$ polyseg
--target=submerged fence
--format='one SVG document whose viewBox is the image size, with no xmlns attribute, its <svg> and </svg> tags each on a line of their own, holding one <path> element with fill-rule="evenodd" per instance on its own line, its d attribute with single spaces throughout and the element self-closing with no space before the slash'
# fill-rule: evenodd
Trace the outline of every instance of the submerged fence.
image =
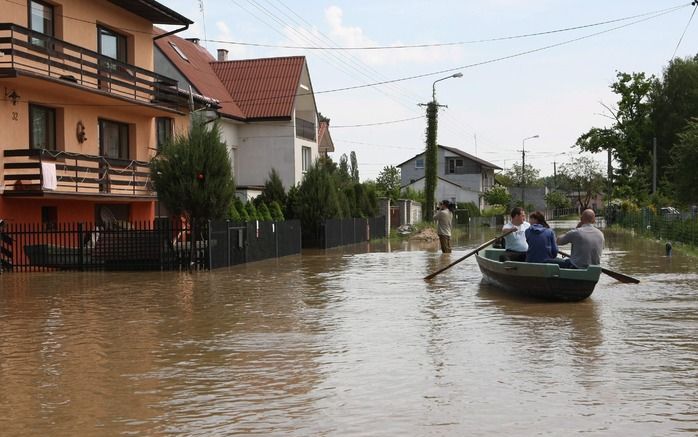
<svg viewBox="0 0 698 437">
<path fill-rule="evenodd" d="M 299 253 L 301 249 L 300 223 L 296 221 L 278 222 L 254 222 L 239 224 L 225 221 L 207 222 L 199 228 L 192 229 L 191 224 L 168 220 L 151 222 L 118 222 L 107 225 L 90 223 L 26 224 L 4 224 L 0 230 L 0 263 L 3 271 L 102 270 L 159 270 L 208 269 Z"/>
<path fill-rule="evenodd" d="M 617 225 L 624 228 L 631 229 L 640 234 L 658 239 L 680 242 L 694 246 L 698 245 L 698 216 L 695 212 L 664 214 L 661 213 L 657 214 L 647 209 L 631 212 L 617 210 L 610 212 L 607 217 L 607 223 L 611 225 Z"/>
<path fill-rule="evenodd" d="M 328 219 L 323 222 L 314 230 L 304 230 L 303 235 L 303 248 L 319 248 L 324 249 L 367 241 L 373 239 L 386 237 L 386 217 L 363 218 Z"/>
</svg>

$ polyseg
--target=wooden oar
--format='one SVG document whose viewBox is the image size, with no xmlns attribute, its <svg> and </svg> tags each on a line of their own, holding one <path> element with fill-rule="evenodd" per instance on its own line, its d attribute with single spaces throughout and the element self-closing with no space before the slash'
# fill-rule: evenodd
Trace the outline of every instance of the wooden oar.
<svg viewBox="0 0 698 437">
<path fill-rule="evenodd" d="M 492 244 L 498 239 L 503 237 L 517 230 L 516 228 L 512 228 L 503 234 L 496 237 L 484 243 L 480 246 L 474 250 L 462 257 L 445 267 L 423 278 L 426 280 L 429 280 L 446 270 L 457 264 L 476 253 L 488 246 Z"/>
<path fill-rule="evenodd" d="M 601 272 L 623 283 L 629 283 L 636 284 L 640 282 L 638 279 L 632 277 L 619 272 L 614 271 L 601 267 Z M 559 254 L 565 257 L 570 257 L 570 255 L 562 251 L 557 250 Z"/>
</svg>

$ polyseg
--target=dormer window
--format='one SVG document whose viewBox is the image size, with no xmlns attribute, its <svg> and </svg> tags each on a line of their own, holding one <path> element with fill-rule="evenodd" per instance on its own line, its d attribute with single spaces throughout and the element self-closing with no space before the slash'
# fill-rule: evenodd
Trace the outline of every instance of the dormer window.
<svg viewBox="0 0 698 437">
<path fill-rule="evenodd" d="M 187 57 L 184 53 L 175 43 L 171 42 L 169 42 L 170 45 L 177 54 L 184 60 L 188 62 L 189 62 L 188 58 Z"/>
</svg>

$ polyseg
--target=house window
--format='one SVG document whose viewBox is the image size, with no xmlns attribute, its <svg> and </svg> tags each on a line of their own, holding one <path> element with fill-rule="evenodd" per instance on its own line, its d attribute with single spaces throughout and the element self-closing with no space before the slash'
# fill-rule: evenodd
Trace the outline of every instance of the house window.
<svg viewBox="0 0 698 437">
<path fill-rule="evenodd" d="M 305 172 L 309 170 L 311 165 L 311 149 L 312 148 L 303 146 L 302 149 L 302 171 Z"/>
<path fill-rule="evenodd" d="M 171 140 L 173 135 L 174 120 L 172 118 L 162 117 L 156 118 L 157 142 L 157 150 L 161 150 L 162 146 Z"/>
<path fill-rule="evenodd" d="M 129 124 L 122 123 L 101 119 L 99 121 L 99 133 L 100 155 L 109 158 L 129 160 Z"/>
<path fill-rule="evenodd" d="M 55 230 L 58 220 L 57 207 L 53 206 L 41 206 L 41 222 L 45 230 Z"/>
<path fill-rule="evenodd" d="M 29 104 L 30 129 L 29 136 L 30 148 L 39 149 L 56 150 L 56 113 L 55 109 L 37 105 Z"/>
<path fill-rule="evenodd" d="M 461 174 L 465 173 L 464 160 L 459 158 L 450 158 L 446 160 L 447 165 L 447 169 L 446 174 Z"/>
<path fill-rule="evenodd" d="M 417 158 L 415 161 L 415 169 L 423 169 L 424 167 L 424 158 Z"/>
<path fill-rule="evenodd" d="M 98 50 L 100 54 L 117 60 L 125 63 L 128 61 L 127 52 L 127 38 L 123 35 L 117 33 L 98 25 L 97 32 L 98 30 Z"/>
<path fill-rule="evenodd" d="M 54 10 L 52 6 L 37 0 L 31 0 L 29 3 L 29 27 L 32 31 L 40 33 L 50 37 L 54 36 Z M 44 38 L 32 36 L 30 41 L 32 45 L 47 48 L 49 47 L 48 38 Z"/>
</svg>

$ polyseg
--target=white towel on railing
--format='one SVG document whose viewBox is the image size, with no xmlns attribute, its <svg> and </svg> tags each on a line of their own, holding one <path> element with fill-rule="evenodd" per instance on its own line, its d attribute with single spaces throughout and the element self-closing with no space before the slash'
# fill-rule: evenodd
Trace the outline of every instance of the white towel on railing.
<svg viewBox="0 0 698 437">
<path fill-rule="evenodd" d="M 41 162 L 42 178 L 42 188 L 49 190 L 57 190 L 57 185 L 56 164 L 52 162 Z"/>
</svg>

